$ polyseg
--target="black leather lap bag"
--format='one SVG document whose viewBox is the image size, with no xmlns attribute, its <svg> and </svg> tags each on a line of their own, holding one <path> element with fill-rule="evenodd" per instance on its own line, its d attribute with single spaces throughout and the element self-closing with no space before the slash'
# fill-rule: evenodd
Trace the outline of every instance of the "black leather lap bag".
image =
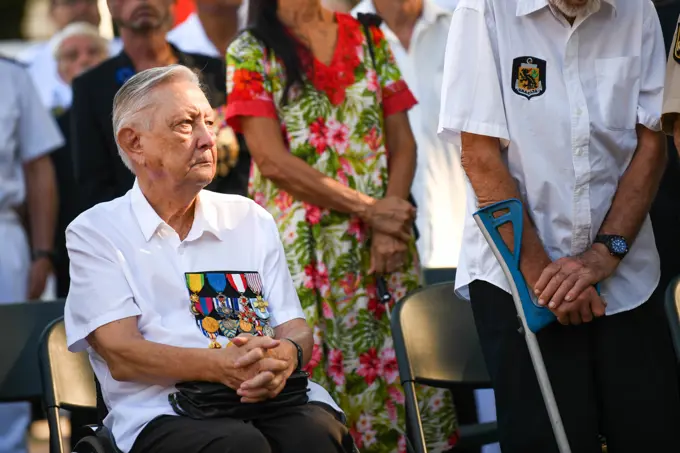
<svg viewBox="0 0 680 453">
<path fill-rule="evenodd" d="M 241 403 L 241 398 L 236 391 L 225 385 L 220 383 L 201 382 L 195 381 L 179 383 L 175 386 L 178 391 L 169 395 L 169 401 L 173 409 L 178 415 L 185 416 L 195 419 L 230 418 L 248 420 L 260 417 L 275 409 L 308 404 L 308 374 L 303 371 L 296 371 L 289 377 L 283 390 L 274 398 L 258 403 Z"/>
</svg>

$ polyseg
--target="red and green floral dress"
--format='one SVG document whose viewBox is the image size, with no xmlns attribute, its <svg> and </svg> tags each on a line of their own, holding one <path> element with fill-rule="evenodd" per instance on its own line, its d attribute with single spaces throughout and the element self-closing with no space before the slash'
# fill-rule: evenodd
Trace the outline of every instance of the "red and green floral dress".
<svg viewBox="0 0 680 453">
<path fill-rule="evenodd" d="M 357 445 L 363 453 L 388 453 L 405 452 L 403 391 L 400 385 L 388 318 L 376 295 L 375 278 L 368 274 L 370 255 L 370 230 L 356 217 L 326 209 L 297 200 L 261 175 L 253 164 L 249 184 L 249 195 L 272 214 L 279 228 L 291 274 L 308 321 L 314 330 L 314 350 L 308 369 L 313 379 L 326 387 L 344 410 Z M 283 135 L 290 152 L 320 172 L 352 188 L 378 199 L 385 197 L 388 176 L 383 117 L 410 109 L 416 102 L 402 78 L 382 32 L 377 27 L 371 30 L 375 59 L 374 68 L 366 37 L 359 22 L 349 15 L 337 14 L 338 36 L 331 65 L 324 65 L 307 52 L 301 50 L 301 59 L 308 69 L 304 85 L 292 88 L 287 105 L 281 103 L 285 81 L 285 71 L 279 59 L 249 32 L 242 33 L 230 46 L 227 53 L 228 91 L 227 121 L 236 131 L 240 130 L 239 118 L 243 116 L 271 117 L 280 120 Z M 424 387 L 419 393 L 425 432 L 432 452 L 447 451 L 456 440 L 456 423 L 453 405 L 448 392 Z M 411 253 L 403 270 L 388 276 L 388 288 L 396 300 L 419 286 L 419 272 L 415 247 L 411 243 Z"/>
</svg>

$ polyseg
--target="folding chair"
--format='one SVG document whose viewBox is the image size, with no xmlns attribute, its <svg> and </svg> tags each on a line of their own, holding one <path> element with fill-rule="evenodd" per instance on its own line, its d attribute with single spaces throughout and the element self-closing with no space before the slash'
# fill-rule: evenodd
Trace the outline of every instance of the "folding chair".
<svg viewBox="0 0 680 453">
<path fill-rule="evenodd" d="M 80 408 L 96 410 L 98 406 L 98 400 L 95 380 L 86 351 L 75 354 L 67 350 L 66 336 L 63 317 L 52 322 L 46 327 L 40 340 L 40 365 L 44 394 L 44 400 L 50 432 L 50 453 L 65 453 L 65 449 L 62 437 L 60 422 L 60 409 L 75 409 Z M 77 453 L 118 453 L 110 433 L 105 426 L 87 426 L 88 433 L 71 450 Z"/>
<path fill-rule="evenodd" d="M 665 295 L 665 307 L 668 320 L 673 343 L 675 350 L 678 362 L 680 365 L 680 277 L 673 280 L 667 289 Z"/>
<path fill-rule="evenodd" d="M 427 453 L 427 449 L 417 397 L 415 391 L 415 383 L 440 388 L 491 388 L 471 309 L 468 302 L 458 299 L 454 293 L 454 284 L 449 283 L 430 286 L 411 293 L 397 303 L 392 314 L 392 333 L 401 381 L 405 394 L 406 418 L 408 439 L 413 453 Z M 460 426 L 460 438 L 457 445 L 461 448 L 485 445 L 497 442 L 497 426 L 495 422 Z"/>
</svg>

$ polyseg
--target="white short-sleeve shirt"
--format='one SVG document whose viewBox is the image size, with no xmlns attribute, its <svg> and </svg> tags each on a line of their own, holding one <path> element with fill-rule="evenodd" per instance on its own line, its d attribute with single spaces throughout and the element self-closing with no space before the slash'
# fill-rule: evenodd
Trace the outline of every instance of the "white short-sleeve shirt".
<svg viewBox="0 0 680 453">
<path fill-rule="evenodd" d="M 71 284 L 65 311 L 67 341 L 71 352 L 87 349 L 109 413 L 104 423 L 112 432 L 118 447 L 127 453 L 144 426 L 159 415 L 175 415 L 167 398 L 176 388 L 113 380 L 106 362 L 87 344 L 87 336 L 101 326 L 119 319 L 137 316 L 140 331 L 146 340 L 179 347 L 207 348 L 215 341 L 226 347 L 229 326 L 220 322 L 218 332 L 207 332 L 201 320 L 208 316 L 220 321 L 222 312 L 239 303 L 237 298 L 227 298 L 227 303 L 219 306 L 215 294 L 259 292 L 268 303 L 269 319 L 264 323 L 258 314 L 251 327 L 268 325 L 272 328 L 291 320 L 305 317 L 289 273 L 285 256 L 274 221 L 270 214 L 250 199 L 201 190 L 192 228 L 184 241 L 154 212 L 135 181 L 133 188 L 125 195 L 110 202 L 99 204 L 81 215 L 67 228 L 66 237 L 71 266 Z M 339 410 L 326 391 L 316 384 L 310 383 L 310 400 L 322 401 Z"/>
<path fill-rule="evenodd" d="M 42 104 L 35 88 L 27 72 L 19 63 L 0 58 L 0 114 L 0 213 L 23 203 L 26 191 L 22 165 L 63 146 L 64 142 L 56 122 Z"/>
<path fill-rule="evenodd" d="M 453 17 L 448 39 L 439 132 L 449 140 L 459 143 L 461 132 L 497 137 L 505 148 L 503 155 L 548 254 L 553 260 L 583 252 L 590 246 L 610 208 L 619 180 L 629 164 L 637 147 L 636 125 L 641 124 L 652 130 L 659 130 L 664 80 L 665 55 L 663 38 L 657 14 L 651 0 L 602 0 L 599 9 L 576 19 L 573 26 L 545 0 L 460 0 Z M 634 308 L 647 300 L 656 287 L 660 278 L 659 259 L 650 222 L 647 217 L 631 248 L 613 276 L 602 284 L 602 292 L 608 303 L 607 314 L 613 314 Z M 462 250 L 456 285 L 462 296 L 468 297 L 467 285 L 477 278 L 509 291 L 506 278 L 472 217 L 477 205 L 476 197 L 468 183 L 468 203 Z"/>
</svg>

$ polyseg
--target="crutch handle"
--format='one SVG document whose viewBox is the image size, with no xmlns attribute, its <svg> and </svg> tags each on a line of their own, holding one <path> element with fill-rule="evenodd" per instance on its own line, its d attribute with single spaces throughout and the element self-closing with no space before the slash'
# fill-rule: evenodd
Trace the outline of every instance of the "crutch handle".
<svg viewBox="0 0 680 453">
<path fill-rule="evenodd" d="M 523 311 L 526 317 L 527 327 L 534 333 L 539 331 L 556 320 L 556 316 L 547 308 L 538 305 L 536 299 L 530 291 L 520 270 L 520 256 L 523 227 L 523 210 L 521 202 L 516 199 L 509 199 L 481 209 L 474 214 L 477 223 L 482 223 L 482 231 L 491 247 L 495 247 L 503 259 L 498 261 L 502 267 L 507 267 L 504 272 L 511 274 L 517 288 L 522 304 Z M 513 230 L 513 250 L 508 249 L 498 230 L 503 225 L 511 223 Z M 502 210 L 507 212 L 501 214 Z"/>
</svg>

